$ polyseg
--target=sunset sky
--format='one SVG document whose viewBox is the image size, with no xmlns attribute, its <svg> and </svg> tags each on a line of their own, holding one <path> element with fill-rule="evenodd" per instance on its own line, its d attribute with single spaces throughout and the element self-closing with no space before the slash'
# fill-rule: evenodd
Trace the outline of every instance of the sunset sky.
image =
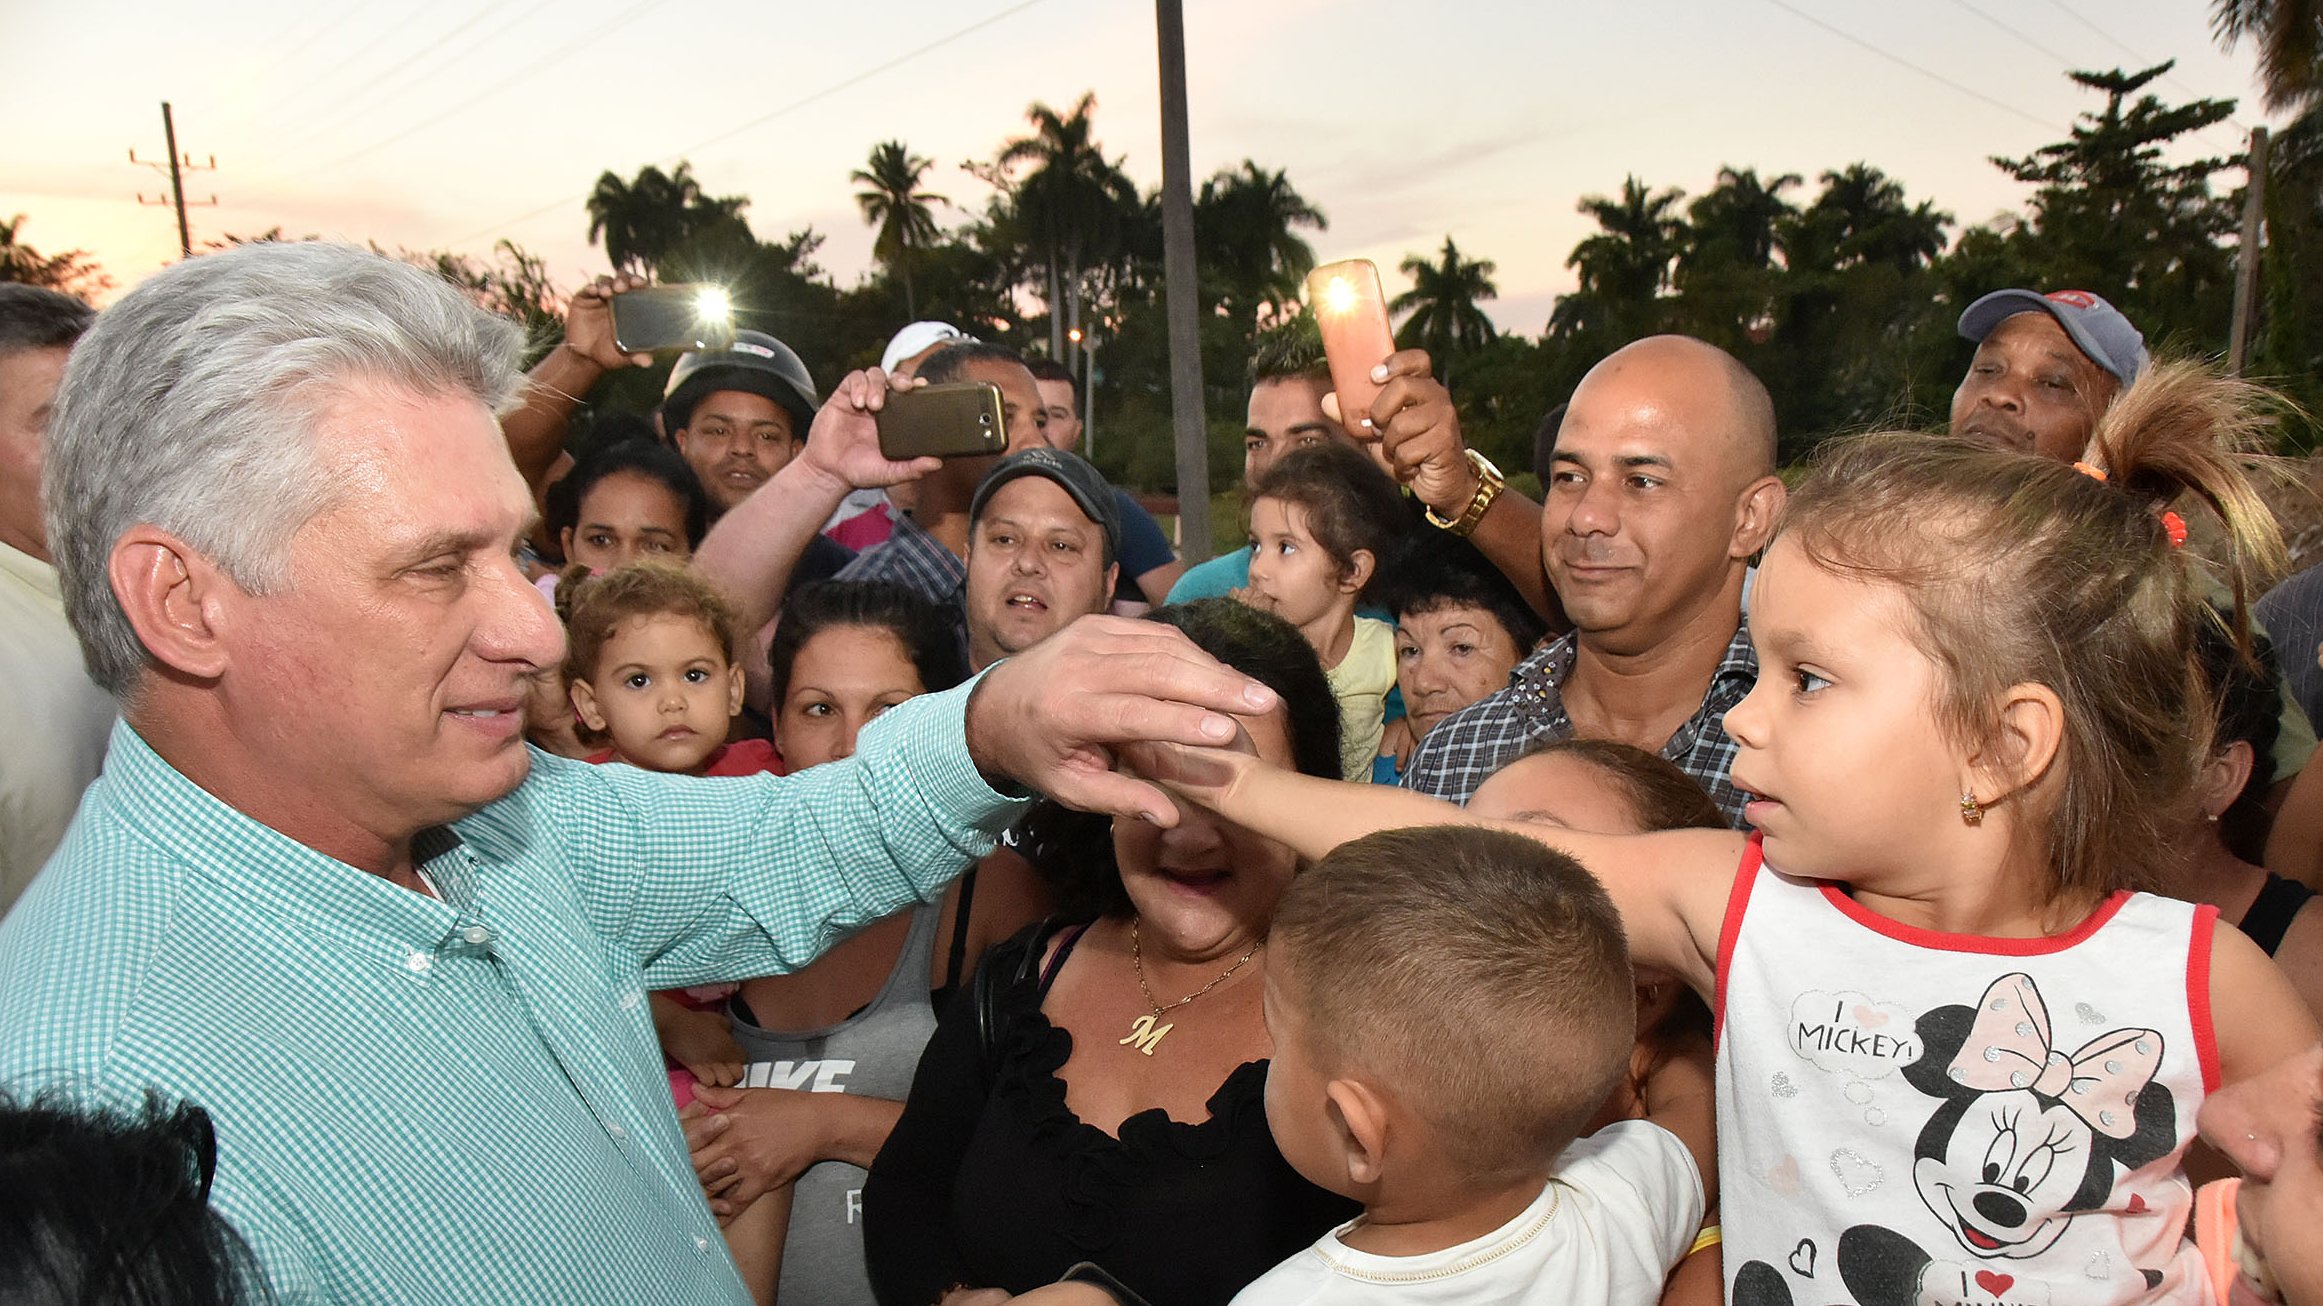
<svg viewBox="0 0 2323 1306">
<path fill-rule="evenodd" d="M 937 162 L 927 186 L 972 209 L 989 193 L 957 165 L 992 156 L 1036 99 L 1061 107 L 1094 89 L 1100 139 L 1143 186 L 1160 180 L 1153 17 L 1150 5 L 1049 0 L 890 0 L 886 4 L 712 3 L 708 0 L 412 0 L 402 6 L 224 0 L 193 6 L 0 0 L 0 216 L 27 215 L 19 237 L 47 252 L 87 248 L 124 289 L 177 255 L 172 215 L 136 202 L 167 194 L 167 179 L 127 159 L 164 158 L 159 101 L 174 102 L 181 148 L 219 167 L 190 178 L 195 240 L 275 228 L 410 248 L 483 252 L 504 237 L 545 256 L 564 286 L 604 268 L 581 205 L 598 173 L 687 160 L 711 193 L 748 195 L 753 228 L 769 239 L 809 224 L 829 236 L 820 260 L 845 285 L 866 269 L 870 241 L 847 180 L 875 142 L 894 137 Z M 1370 255 L 1387 267 L 1452 235 L 1469 254 L 1496 261 L 1501 326 L 1536 334 L 1571 276 L 1563 261 L 1592 225 L 1573 210 L 1579 196 L 1617 192 L 1626 173 L 1698 193 L 1725 163 L 1808 176 L 1865 159 L 1968 223 L 2015 208 L 2026 192 L 1987 161 L 2062 139 L 2075 113 L 2100 102 L 2068 84 L 2063 70 L 2180 61 L 2157 89 L 2167 98 L 2236 97 L 2241 128 L 2260 121 L 2248 48 L 2223 54 L 2209 37 L 2204 0 L 1634 0 L 1622 4 L 1185 0 L 1195 176 L 1252 159 L 1289 177 L 1332 221 L 1312 242 L 1323 257 Z M 2241 129 L 2224 124 L 2201 139 L 2209 153 L 2239 152 Z"/>
</svg>

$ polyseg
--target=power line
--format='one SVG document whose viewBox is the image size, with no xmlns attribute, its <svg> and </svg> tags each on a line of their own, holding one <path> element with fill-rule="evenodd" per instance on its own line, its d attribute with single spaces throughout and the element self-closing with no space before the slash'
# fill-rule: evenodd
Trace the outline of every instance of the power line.
<svg viewBox="0 0 2323 1306">
<path fill-rule="evenodd" d="M 252 116 L 256 118 L 265 118 L 299 102 L 309 91 L 320 89 L 328 93 L 343 72 L 377 53 L 375 33 L 327 68 L 306 78 Z M 374 6 L 372 11 L 394 13 L 392 20 L 407 29 L 414 21 L 441 6 L 443 0 L 434 0 L 416 13 L 395 13 L 384 6 Z"/>
<path fill-rule="evenodd" d="M 322 172 L 337 168 L 458 115 L 484 100 L 503 94 L 661 4 L 666 0 L 641 0 L 613 18 L 545 56 L 510 77 L 499 80 L 474 96 L 456 103 L 437 115 L 413 124 L 386 137 L 312 168 L 308 172 Z"/>
<path fill-rule="evenodd" d="M 657 161 L 669 165 L 693 153 L 759 127 L 830 96 L 853 87 L 1041 3 L 1041 0 L 1022 1 L 887 61 L 782 106 L 762 116 L 695 143 Z M 455 239 L 451 244 L 455 247 L 491 235 L 587 198 L 586 192 L 562 198 Z"/>
<path fill-rule="evenodd" d="M 2049 0 L 2050 4 L 2128 56 L 2141 68 L 2153 67 L 2158 61 L 2132 48 L 2076 9 L 2060 0 Z M 2200 99 L 2211 98 L 2172 74 L 2164 74 L 2162 79 L 2182 93 Z M 2225 121 L 2247 138 L 2250 128 L 2238 120 L 2230 118 Z"/>
<path fill-rule="evenodd" d="M 339 95 L 342 102 L 358 101 L 368 92 L 457 39 L 490 14 L 489 9 L 481 11 L 363 84 Z M 341 130 L 382 106 L 381 100 L 348 104 L 349 111 L 310 125 L 279 148 L 287 152 L 299 150 Z M 469 45 L 461 54 L 428 70 L 427 77 L 439 74 L 460 58 L 484 48 L 488 42 L 548 5 L 553 0 L 538 0 L 530 7 L 518 12 Z M 420 82 L 404 89 L 406 94 L 426 83 L 424 75 Z"/>
<path fill-rule="evenodd" d="M 1770 4 L 1856 46 L 1957 92 L 2051 130 L 2056 130 L 2056 123 L 2005 102 L 1922 66 L 1841 29 L 1782 0 L 1765 0 Z"/>
<path fill-rule="evenodd" d="M 1953 0 L 1954 4 L 2005 32 L 2058 65 L 2060 71 L 2069 74 L 2077 70 L 2081 61 L 2062 54 L 2040 43 L 2019 29 L 1966 0 Z M 2214 122 L 2199 130 L 2205 133 L 2215 131 L 2233 131 L 2241 126 L 2238 122 L 2229 128 L 2230 119 L 2223 122 Z M 2151 66 L 2133 51 L 2107 35 L 2108 40 L 2128 53 L 2143 66 Z M 2164 78 L 2198 98 L 2204 98 L 2173 78 Z M 2247 130 L 2239 132 L 2236 137 L 2238 150 L 2247 134 Z M 2083 19 L 2084 25 L 2090 25 Z M 2100 30 L 2100 36 L 2106 35 Z"/>
<path fill-rule="evenodd" d="M 2041 44 L 2024 32 L 1965 0 L 1953 0 L 1954 4 L 2013 37 L 2063 68 L 2071 69 L 2076 61 Z"/>
</svg>

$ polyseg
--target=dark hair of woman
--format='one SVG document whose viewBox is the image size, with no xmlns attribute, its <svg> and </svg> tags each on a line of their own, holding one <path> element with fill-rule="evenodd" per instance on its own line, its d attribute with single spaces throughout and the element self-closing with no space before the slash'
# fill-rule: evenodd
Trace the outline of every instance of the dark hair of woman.
<svg viewBox="0 0 2323 1306">
<path fill-rule="evenodd" d="M 1339 779 L 1340 712 L 1314 651 L 1297 629 L 1277 616 L 1225 598 L 1207 598 L 1154 610 L 1147 618 L 1175 627 L 1213 658 L 1273 689 L 1284 706 L 1286 730 L 1296 770 L 1311 776 Z M 1064 915 L 1126 915 L 1130 908 L 1115 859 L 1110 816 L 1073 811 L 1048 801 L 1037 805 L 1014 830 L 1014 847 L 1049 880 Z"/>
<path fill-rule="evenodd" d="M 1399 621 L 1407 615 L 1429 613 L 1447 608 L 1474 607 L 1494 617 L 1510 637 L 1521 659 L 1532 651 L 1546 632 L 1546 625 L 1510 582 L 1470 541 L 1438 530 L 1410 532 L 1382 559 L 1378 578 L 1370 588 L 1375 601 Z"/>
<path fill-rule="evenodd" d="M 786 697 L 797 654 L 815 635 L 832 628 L 873 627 L 893 634 L 918 672 L 924 692 L 939 692 L 963 683 L 969 673 L 952 624 L 934 604 L 904 586 L 890 581 L 819 581 L 797 587 L 785 599 L 768 653 L 772 703 L 777 711 Z"/>
<path fill-rule="evenodd" d="M 589 491 L 606 478 L 621 473 L 637 474 L 666 486 L 683 506 L 685 533 L 689 549 L 699 544 L 709 521 L 709 502 L 696 474 L 680 453 L 665 445 L 643 440 L 624 440 L 598 446 L 579 460 L 565 477 L 550 487 L 546 497 L 545 514 L 551 539 L 561 538 L 562 531 L 577 524 L 581 506 Z"/>
<path fill-rule="evenodd" d="M 2212 747 L 2221 750 L 2237 742 L 2247 743 L 2252 753 L 2251 771 L 2242 790 L 2218 818 L 2218 834 L 2223 844 L 2238 858 L 2254 865 L 2261 864 L 2272 819 L 2262 801 L 2274 779 L 2273 752 L 2280 726 L 2280 674 L 2270 641 L 2255 629 L 2251 632 L 2251 655 L 2246 658 L 2237 649 L 2220 616 L 2197 623 L 2195 649 L 2214 703 L 2216 725 Z"/>
</svg>

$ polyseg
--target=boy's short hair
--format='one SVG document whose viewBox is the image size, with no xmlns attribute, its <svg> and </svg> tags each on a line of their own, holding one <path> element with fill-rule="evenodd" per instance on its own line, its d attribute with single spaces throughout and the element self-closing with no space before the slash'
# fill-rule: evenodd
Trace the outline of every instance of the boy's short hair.
<svg viewBox="0 0 2323 1306">
<path fill-rule="evenodd" d="M 642 561 L 593 576 L 582 566 L 569 567 L 560 577 L 555 604 L 567 627 L 567 654 L 562 673 L 566 684 L 593 676 L 604 649 L 622 622 L 635 617 L 665 615 L 696 620 L 721 646 L 729 665 L 739 661 L 741 642 L 740 622 L 736 608 L 713 583 L 692 569 L 657 561 Z"/>
<path fill-rule="evenodd" d="M 1389 553 L 1408 526 L 1410 518 L 1399 489 L 1366 453 L 1347 443 L 1333 440 L 1295 449 L 1279 458 L 1251 489 L 1252 500 L 1271 498 L 1303 509 L 1306 528 L 1344 574 L 1358 549 L 1373 553 L 1375 585 Z"/>
<path fill-rule="evenodd" d="M 1600 885 L 1571 858 L 1516 834 L 1464 826 L 1439 826 L 1380 832 L 1341 846 L 1293 881 L 1278 907 L 1270 935 L 1279 950 L 1270 964 L 1278 990 L 1302 1008 L 1310 1052 L 1322 1074 L 1361 1072 L 1428 1124 L 1446 1155 L 1475 1181 L 1510 1177 L 1545 1166 L 1574 1139 L 1605 1100 L 1626 1066 L 1635 1036 L 1633 976 L 1619 915 Z"/>
</svg>

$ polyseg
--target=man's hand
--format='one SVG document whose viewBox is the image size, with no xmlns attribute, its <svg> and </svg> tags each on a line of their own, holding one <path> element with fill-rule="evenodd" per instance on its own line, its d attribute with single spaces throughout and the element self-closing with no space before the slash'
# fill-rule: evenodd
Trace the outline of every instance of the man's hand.
<svg viewBox="0 0 2323 1306">
<path fill-rule="evenodd" d="M 724 1221 L 736 1216 L 769 1190 L 791 1182 L 824 1157 L 822 1096 L 803 1090 L 768 1088 L 697 1088 L 694 1102 L 679 1113 L 694 1169 L 713 1213 Z"/>
<path fill-rule="evenodd" d="M 1144 740 L 1215 746 L 1231 743 L 1241 728 L 1229 714 L 1262 715 L 1278 706 L 1273 690 L 1218 663 L 1172 627 L 1148 621 L 1086 615 L 1029 650 L 998 665 L 979 682 L 967 708 L 967 742 L 972 759 L 985 775 L 1035 790 L 1078 810 L 1136 816 L 1165 827 L 1177 824 L 1176 803 L 1152 784 L 1112 772 L 1114 748 Z"/>
<path fill-rule="evenodd" d="M 942 461 L 928 456 L 904 462 L 889 460 L 880 452 L 876 417 L 890 395 L 924 384 L 902 376 L 891 376 L 876 367 L 848 374 L 835 387 L 813 420 L 804 449 L 797 461 L 814 474 L 851 490 L 895 485 L 927 474 L 942 467 Z"/>
<path fill-rule="evenodd" d="M 607 371 L 630 366 L 650 366 L 653 360 L 650 353 L 624 354 L 616 347 L 610 302 L 613 295 L 646 288 L 650 283 L 645 279 L 622 274 L 613 276 L 600 276 L 574 294 L 569 304 L 562 347 L 583 360 Z"/>
<path fill-rule="evenodd" d="M 1431 360 L 1424 350 L 1403 350 L 1373 369 L 1372 376 L 1385 384 L 1370 410 L 1388 467 L 1399 482 L 1409 486 L 1419 500 L 1445 518 L 1456 519 L 1465 511 L 1479 488 L 1479 479 L 1468 461 L 1455 406 L 1447 388 L 1432 377 Z"/>
</svg>

